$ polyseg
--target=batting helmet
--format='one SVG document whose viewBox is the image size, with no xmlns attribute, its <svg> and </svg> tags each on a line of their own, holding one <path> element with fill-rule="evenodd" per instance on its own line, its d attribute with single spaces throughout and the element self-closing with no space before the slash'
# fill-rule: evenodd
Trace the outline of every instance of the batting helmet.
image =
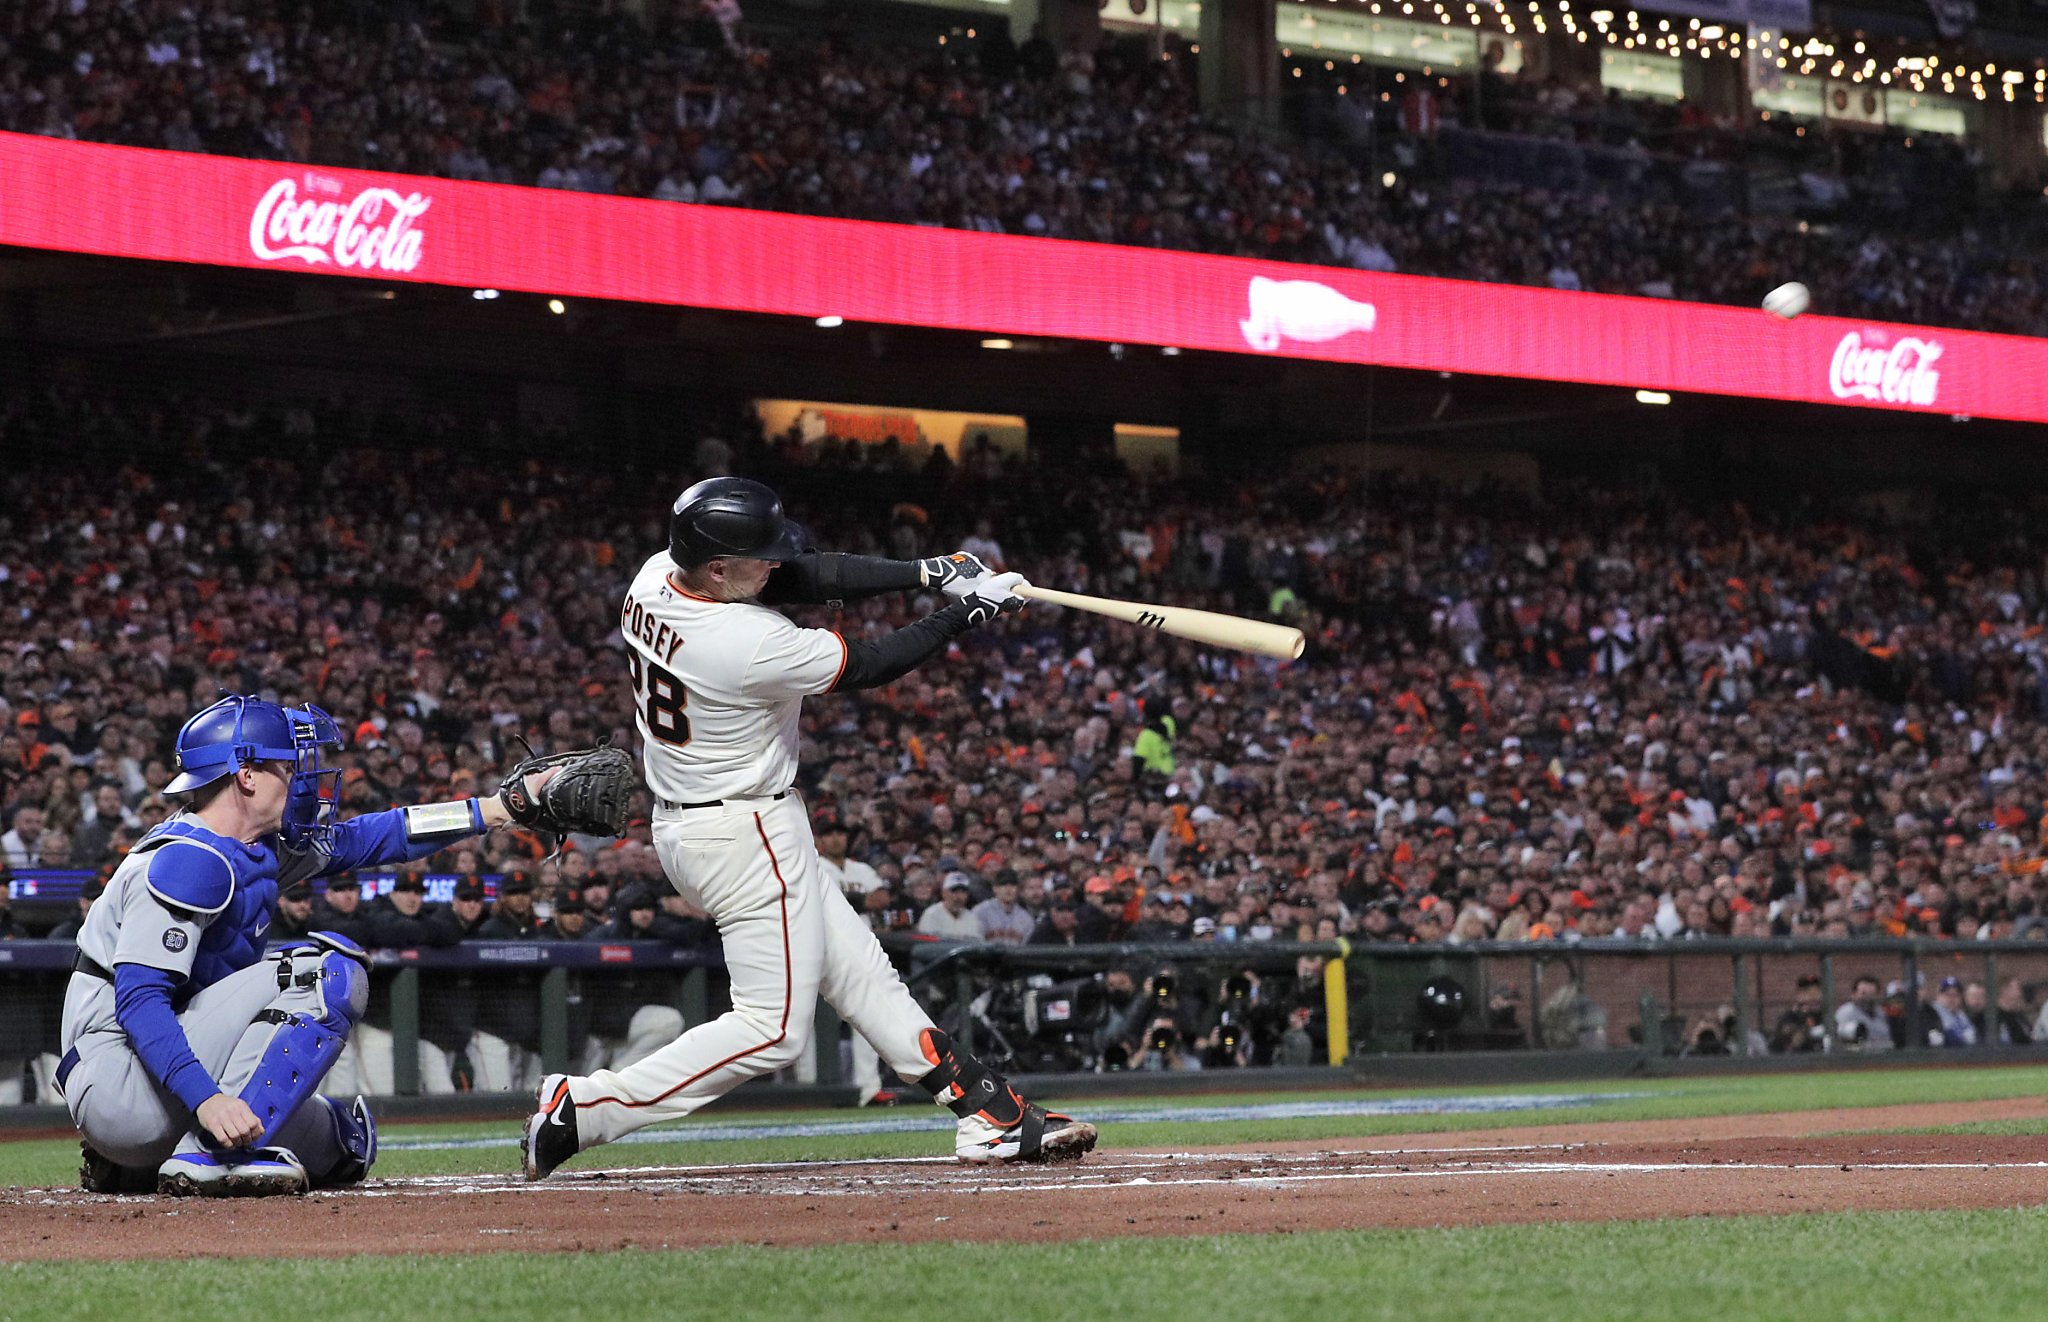
<svg viewBox="0 0 2048 1322">
<path fill-rule="evenodd" d="M 785 517 L 780 499 L 772 489 L 748 478 L 722 477 L 704 480 L 683 491 L 672 508 L 669 551 L 678 565 L 692 569 L 722 555 L 781 562 L 794 558 L 806 549 L 807 539 L 801 526 Z"/>
</svg>

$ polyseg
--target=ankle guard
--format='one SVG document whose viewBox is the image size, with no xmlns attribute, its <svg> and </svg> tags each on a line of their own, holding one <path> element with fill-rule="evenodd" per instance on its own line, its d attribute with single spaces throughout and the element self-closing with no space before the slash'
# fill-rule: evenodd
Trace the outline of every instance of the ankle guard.
<svg viewBox="0 0 2048 1322">
<path fill-rule="evenodd" d="M 957 1048 L 948 1035 L 937 1029 L 924 1030 L 919 1041 L 923 1055 L 935 1067 L 916 1082 L 940 1104 L 948 1107 L 956 1116 L 964 1119 L 978 1115 L 1000 1129 L 1010 1128 L 1025 1119 L 1026 1104 L 1005 1079 Z"/>
</svg>

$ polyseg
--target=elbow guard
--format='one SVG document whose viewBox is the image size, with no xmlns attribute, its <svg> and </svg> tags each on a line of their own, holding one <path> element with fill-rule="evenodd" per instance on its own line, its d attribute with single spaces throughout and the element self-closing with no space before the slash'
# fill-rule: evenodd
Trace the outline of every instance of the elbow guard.
<svg viewBox="0 0 2048 1322">
<path fill-rule="evenodd" d="M 760 598 L 767 604 L 815 604 L 837 607 L 849 600 L 857 600 L 885 592 L 914 589 L 922 584 L 918 564 L 844 553 L 807 552 L 777 566 Z"/>
</svg>

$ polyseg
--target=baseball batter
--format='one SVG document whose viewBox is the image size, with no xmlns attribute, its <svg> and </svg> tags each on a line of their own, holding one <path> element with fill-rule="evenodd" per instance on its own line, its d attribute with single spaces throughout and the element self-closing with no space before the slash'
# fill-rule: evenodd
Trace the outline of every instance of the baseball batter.
<svg viewBox="0 0 2048 1322">
<path fill-rule="evenodd" d="M 335 722 L 316 707 L 288 708 L 256 697 L 227 696 L 194 716 L 178 733 L 178 773 L 165 792 L 191 796 L 186 807 L 145 836 L 120 865 L 83 924 L 64 1007 L 58 1086 L 83 1137 L 82 1184 L 88 1191 L 257 1196 L 350 1184 L 363 1178 L 376 1158 L 376 1125 L 362 1097 L 347 1107 L 316 1093 L 367 1003 L 369 956 L 348 938 L 323 931 L 266 955 L 265 935 L 280 884 L 422 856 L 511 820 L 546 827 L 557 821 L 543 810 L 553 780 L 590 798 L 595 767 L 620 831 L 631 786 L 630 759 L 605 749 L 521 763 L 498 796 L 416 806 L 334 822 L 332 788 L 340 772 L 320 767 L 321 749 L 341 741 Z"/>
<path fill-rule="evenodd" d="M 655 797 L 653 840 L 672 884 L 718 922 L 731 981 L 732 1010 L 624 1070 L 545 1077 L 522 1143 L 526 1176 L 542 1179 L 573 1155 L 656 1122 L 685 1116 L 750 1077 L 791 1066 L 808 1047 L 814 1001 L 821 994 L 903 1078 L 913 1079 L 958 1117 L 956 1153 L 969 1163 L 1077 1159 L 1096 1144 L 1096 1128 L 1024 1101 L 1004 1079 L 953 1045 L 912 998 L 865 922 L 824 875 L 805 807 L 794 791 L 801 703 L 805 696 L 888 685 L 968 630 L 1020 605 L 1017 574 L 993 575 L 966 553 L 906 563 L 813 551 L 772 490 L 747 479 L 716 478 L 691 486 L 672 507 L 669 548 L 646 561 L 626 594 L 622 615 L 647 781 Z M 832 631 L 799 628 L 771 605 L 841 602 L 890 590 L 944 590 L 952 604 L 875 642 L 851 641 Z"/>
</svg>

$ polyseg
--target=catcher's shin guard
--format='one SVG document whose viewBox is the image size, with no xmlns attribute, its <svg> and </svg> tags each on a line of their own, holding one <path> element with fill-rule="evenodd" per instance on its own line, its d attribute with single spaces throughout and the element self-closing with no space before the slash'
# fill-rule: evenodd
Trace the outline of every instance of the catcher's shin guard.
<svg viewBox="0 0 2048 1322">
<path fill-rule="evenodd" d="M 339 1057 L 349 1033 L 366 1008 L 369 982 L 364 964 L 334 948 L 319 953 L 294 947 L 279 954 L 279 997 L 257 1017 L 238 1044 L 230 1067 L 254 1054 L 247 1078 L 238 1091 L 264 1127 L 254 1146 L 270 1144 L 291 1116 L 315 1094 L 322 1079 Z"/>
<path fill-rule="evenodd" d="M 962 1161 L 979 1164 L 998 1162 L 1052 1162 L 1079 1158 L 1096 1145 L 1095 1127 L 1025 1101 L 1003 1078 L 961 1050 L 939 1029 L 926 1029 L 920 1037 L 921 1051 L 934 1068 L 917 1082 L 959 1118 L 956 1154 Z"/>
</svg>

